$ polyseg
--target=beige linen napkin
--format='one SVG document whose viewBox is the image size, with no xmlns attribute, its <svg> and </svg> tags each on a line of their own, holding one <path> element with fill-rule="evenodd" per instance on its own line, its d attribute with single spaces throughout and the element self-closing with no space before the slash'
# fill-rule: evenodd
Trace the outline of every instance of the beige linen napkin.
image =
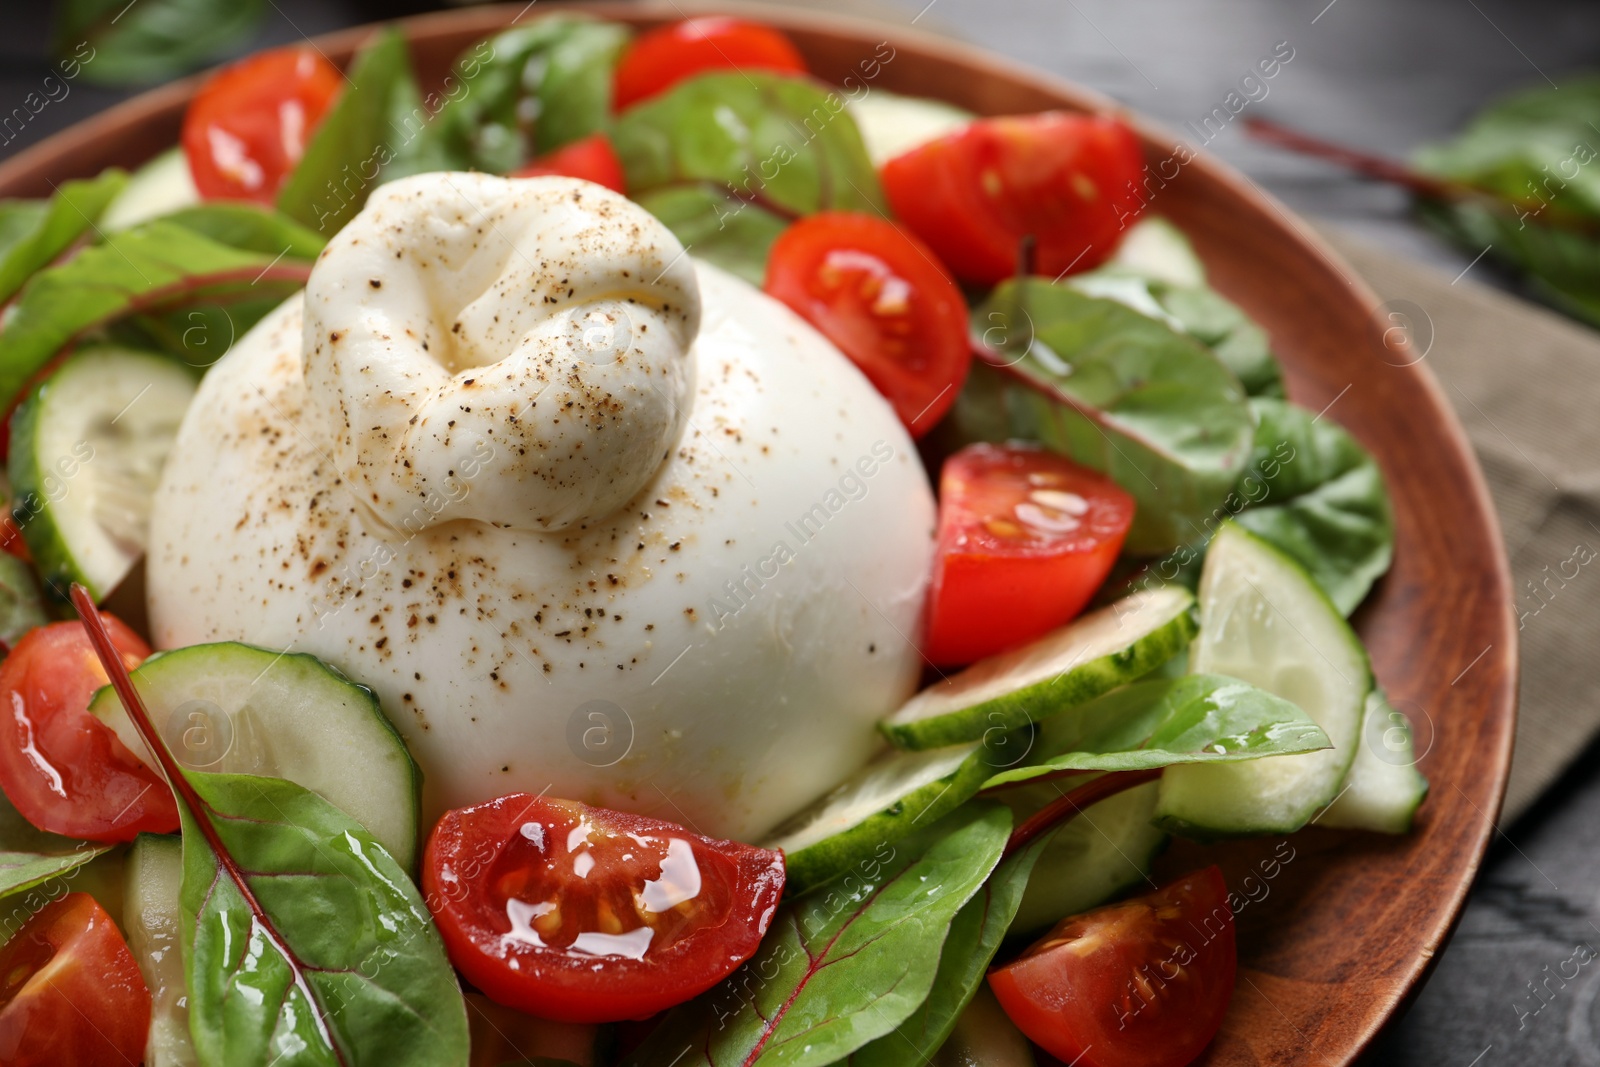
<svg viewBox="0 0 1600 1067">
<path fill-rule="evenodd" d="M 1600 728 L 1600 577 L 1600 333 L 1496 290 L 1448 276 L 1325 227 L 1325 235 L 1385 300 L 1410 302 L 1425 311 L 1434 334 L 1425 359 L 1443 386 L 1475 447 L 1497 506 L 1510 560 L 1520 631 L 1522 668 L 1516 748 L 1501 822 L 1514 820 L 1571 764 Z"/>
</svg>

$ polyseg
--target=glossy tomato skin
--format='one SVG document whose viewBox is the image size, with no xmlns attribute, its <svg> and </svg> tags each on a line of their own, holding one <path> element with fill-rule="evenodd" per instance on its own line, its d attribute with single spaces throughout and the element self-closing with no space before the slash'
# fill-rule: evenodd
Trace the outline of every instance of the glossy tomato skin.
<svg viewBox="0 0 1600 1067">
<path fill-rule="evenodd" d="M 937 547 L 928 600 L 924 654 L 937 665 L 961 665 L 1021 645 L 1066 623 L 1082 611 L 1104 581 L 1120 552 L 1136 508 L 1132 497 L 1106 477 L 1045 450 L 1021 445 L 975 444 L 948 458 L 941 473 Z"/>
<path fill-rule="evenodd" d="M 73 892 L 49 904 L 32 916 L 0 951 L 0 1062 L 10 1067 L 125 1067 L 142 1062 L 151 1014 L 151 998 L 132 953 L 110 917 L 89 893 Z"/>
<path fill-rule="evenodd" d="M 131 841 L 139 832 L 170 833 L 178 828 L 178 814 L 172 793 L 162 778 L 132 754 L 111 729 L 86 711 L 92 694 L 108 681 L 81 623 L 72 620 L 39 627 L 24 635 L 0 667 L 0 787 L 19 812 L 33 825 L 55 833 L 106 843 Z M 108 614 L 103 615 L 113 640 L 130 670 L 150 654 L 150 648 L 124 624 Z"/>
<path fill-rule="evenodd" d="M 608 137 L 603 133 L 596 133 L 566 145 L 534 160 L 526 166 L 513 173 L 513 177 L 563 176 L 587 180 L 606 187 L 620 194 L 626 194 L 625 179 L 622 165 Z"/>
<path fill-rule="evenodd" d="M 981 119 L 888 161 L 881 170 L 884 187 L 897 217 L 933 248 L 957 278 L 990 286 L 1019 273 L 1019 249 L 1025 236 L 1035 238 L 1032 273 L 1048 277 L 1097 267 L 1113 251 L 1141 205 L 1142 152 L 1137 136 L 1126 124 L 1109 117 L 1046 111 L 1040 114 Z"/>
<path fill-rule="evenodd" d="M 613 100 L 618 111 L 657 94 L 690 77 L 711 71 L 729 69 L 774 71 L 784 73 L 806 73 L 806 64 L 793 44 L 783 33 L 761 24 L 731 17 L 709 15 L 673 23 L 640 35 L 623 54 L 615 74 Z"/>
<path fill-rule="evenodd" d="M 180 137 L 195 185 L 204 199 L 248 200 L 271 205 L 288 174 L 303 155 L 311 135 L 343 85 L 339 71 L 310 46 L 293 46 L 259 53 L 218 70 L 201 87 L 186 112 Z"/>
<path fill-rule="evenodd" d="M 889 222 L 870 215 L 826 211 L 797 221 L 781 234 L 770 252 L 764 290 L 790 307 L 844 352 L 893 406 L 914 437 L 928 433 L 954 402 L 969 371 L 971 356 L 966 303 L 958 288 L 927 247 Z"/>
<path fill-rule="evenodd" d="M 424 856 L 423 891 L 453 963 L 471 983 L 496 1002 L 539 1017 L 563 1022 L 594 1023 L 645 1018 L 714 986 L 755 951 L 774 914 L 785 881 L 782 853 L 702 837 L 669 823 L 566 801 L 515 793 L 481 805 L 446 812 L 431 833 Z"/>
<path fill-rule="evenodd" d="M 1193 873 L 1151 894 L 1065 919 L 1015 961 L 990 973 L 989 984 L 1010 1019 L 1029 1038 L 1059 1060 L 1082 1067 L 1183 1067 L 1200 1055 L 1219 1029 L 1232 995 L 1237 966 L 1234 923 L 1224 879 L 1216 866 Z"/>
</svg>

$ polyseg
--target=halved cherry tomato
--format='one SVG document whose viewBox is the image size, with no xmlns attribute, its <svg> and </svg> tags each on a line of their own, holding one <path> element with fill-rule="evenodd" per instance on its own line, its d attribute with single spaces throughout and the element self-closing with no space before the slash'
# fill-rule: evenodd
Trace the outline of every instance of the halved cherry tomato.
<svg viewBox="0 0 1600 1067">
<path fill-rule="evenodd" d="M 971 359 L 966 301 L 927 247 L 889 222 L 869 215 L 826 211 L 797 221 L 781 234 L 770 252 L 764 290 L 800 314 L 850 358 L 894 407 L 914 436 L 928 432 L 953 404 L 966 377 Z"/>
<path fill-rule="evenodd" d="M 1195 1059 L 1217 1033 L 1232 995 L 1237 965 L 1234 924 L 1222 873 L 1214 866 L 1191 874 L 1154 893 L 1065 919 L 1011 964 L 990 973 L 988 983 L 1010 1019 L 1029 1038 L 1059 1060 L 1082 1067 L 1182 1067 Z"/>
<path fill-rule="evenodd" d="M 618 111 L 659 93 L 692 76 L 714 70 L 733 69 L 805 73 L 807 68 L 797 49 L 785 35 L 769 27 L 733 17 L 711 16 L 693 18 L 663 26 L 639 36 L 622 56 L 614 77 L 613 107 Z"/>
<path fill-rule="evenodd" d="M 29 631 L 0 665 L 0 788 L 28 822 L 47 831 L 100 842 L 129 842 L 140 832 L 170 832 L 178 829 L 178 815 L 173 795 L 163 779 L 132 754 L 109 727 L 87 712 L 92 694 L 108 680 L 80 622 L 58 622 Z M 121 621 L 103 614 L 113 640 L 130 670 L 151 654 L 148 646 Z"/>
<path fill-rule="evenodd" d="M 1049 112 L 1032 115 L 981 119 L 890 160 L 881 170 L 884 187 L 896 215 L 935 250 L 957 278 L 989 286 L 1018 273 L 1020 244 L 1025 236 L 1034 237 L 1034 273 L 1048 276 L 1095 267 L 1111 253 L 1141 203 L 1137 191 L 1144 161 L 1137 136 L 1126 124 L 1109 117 Z"/>
<path fill-rule="evenodd" d="M 0 950 L 0 1061 L 10 1067 L 40 1067 L 69 1064 L 85 1067 L 124 1067 L 142 1062 L 150 1023 L 151 998 L 133 955 L 111 918 L 90 894 L 73 891 L 34 914 Z"/>
<path fill-rule="evenodd" d="M 570 143 L 534 160 L 520 170 L 513 172 L 512 177 L 561 176 L 584 179 L 599 184 L 619 193 L 626 194 L 624 171 L 607 135 L 599 132 Z"/>
<path fill-rule="evenodd" d="M 1083 609 L 1106 578 L 1121 549 L 1135 511 L 1134 499 L 1109 479 L 1051 452 L 1030 446 L 975 444 L 947 459 L 941 474 L 937 549 L 929 597 L 924 654 L 940 665 L 961 665 L 1021 645 L 1069 621 Z"/>
<path fill-rule="evenodd" d="M 303 155 L 311 135 L 341 89 L 341 75 L 335 67 L 309 46 L 294 46 L 262 52 L 221 69 L 207 80 L 189 105 L 180 137 L 196 188 L 204 199 L 231 199 L 272 203 L 280 187 Z"/>
<path fill-rule="evenodd" d="M 781 853 L 698 836 L 670 823 L 565 801 L 515 793 L 487 803 L 446 812 L 429 837 L 423 865 L 423 890 L 451 959 L 470 982 L 495 1001 L 542 1018 L 581 1023 L 643 1018 L 709 989 L 754 952 L 770 923 L 785 880 Z"/>
</svg>

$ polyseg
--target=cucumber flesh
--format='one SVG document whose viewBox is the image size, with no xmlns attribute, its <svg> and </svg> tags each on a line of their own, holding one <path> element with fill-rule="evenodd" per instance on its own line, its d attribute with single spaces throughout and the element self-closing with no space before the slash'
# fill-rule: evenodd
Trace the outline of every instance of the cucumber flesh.
<svg viewBox="0 0 1600 1067">
<path fill-rule="evenodd" d="M 1057 828 L 1032 871 L 1021 903 L 1009 929 L 1009 936 L 1032 935 L 1068 916 L 1099 906 L 1127 888 L 1144 883 L 1168 836 L 1153 824 L 1159 782 L 1150 782 L 1107 798 Z M 996 794 L 1015 810 L 1018 822 L 1062 794 L 1056 783 L 1042 783 Z"/>
<path fill-rule="evenodd" d="M 181 148 L 175 147 L 152 159 L 132 174 L 121 192 L 108 206 L 100 221 L 101 228 L 107 232 L 124 229 L 199 203 L 201 199 L 193 181 L 186 156 Z"/>
<path fill-rule="evenodd" d="M 166 356 L 112 345 L 80 349 L 18 407 L 13 420 L 8 468 L 14 488 L 13 516 L 45 583 L 64 600 L 71 582 L 83 583 L 98 602 L 104 599 L 127 575 L 146 549 L 151 499 L 180 424 L 197 386 L 193 376 Z"/>
<path fill-rule="evenodd" d="M 958 1018 L 950 1035 L 931 1059 L 931 1067 L 1034 1067 L 1035 1061 L 1029 1041 L 1009 1019 L 987 984 L 983 983 Z"/>
<path fill-rule="evenodd" d="M 1183 649 L 1195 632 L 1192 594 L 1178 586 L 1163 586 L 1136 593 L 1083 616 L 1028 645 L 981 661 L 917 694 L 880 725 L 894 745 L 912 750 L 979 740 L 1068 710 L 1154 670 Z"/>
<path fill-rule="evenodd" d="M 1168 768 L 1162 778 L 1156 819 L 1175 833 L 1198 838 L 1296 831 L 1335 798 L 1356 753 L 1367 694 L 1374 687 L 1365 648 L 1336 607 L 1297 563 L 1257 536 L 1229 521 L 1221 526 L 1207 553 L 1199 593 L 1201 630 L 1191 649 L 1190 671 L 1231 675 L 1296 704 L 1328 735 L 1332 749 L 1225 764 L 1190 764 Z"/>
<path fill-rule="evenodd" d="M 405 870 L 414 867 L 418 843 L 421 774 L 372 693 L 310 655 L 282 653 L 234 642 L 221 642 L 156 653 L 131 674 L 165 743 L 179 763 L 196 770 L 281 777 L 313 790 L 364 826 Z M 148 751 L 111 687 L 97 691 L 88 710 L 116 730 L 120 740 L 136 754 Z"/>
<path fill-rule="evenodd" d="M 976 116 L 956 106 L 930 99 L 901 95 L 874 88 L 859 99 L 848 103 L 848 109 L 860 132 L 870 158 L 875 168 L 881 168 L 887 161 L 967 124 Z"/>
<path fill-rule="evenodd" d="M 1189 287 L 1205 285 L 1206 276 L 1204 268 L 1187 237 L 1175 226 L 1163 218 L 1152 216 L 1141 220 L 1131 227 L 1113 255 L 1100 269 L 1126 272 L 1177 286 Z"/>
<path fill-rule="evenodd" d="M 918 752 L 888 752 L 816 803 L 775 829 L 763 847 L 785 851 L 787 886 L 797 893 L 859 866 L 883 861 L 882 848 L 941 818 L 975 795 L 990 773 L 979 745 L 971 743 Z"/>
<path fill-rule="evenodd" d="M 182 844 L 177 836 L 141 834 L 130 850 L 125 869 L 124 914 L 123 930 L 151 995 L 151 1019 L 144 1060 L 145 1067 L 193 1067 L 198 1061 L 189 1033 L 186 988 L 182 952 L 180 894 L 182 875 Z"/>
<path fill-rule="evenodd" d="M 1317 820 L 1319 826 L 1360 829 L 1399 834 L 1409 832 L 1416 811 L 1428 793 L 1428 781 L 1417 769 L 1413 733 L 1405 714 L 1391 706 L 1381 689 L 1375 688 L 1367 697 L 1364 721 L 1358 749 L 1337 799 Z"/>
</svg>

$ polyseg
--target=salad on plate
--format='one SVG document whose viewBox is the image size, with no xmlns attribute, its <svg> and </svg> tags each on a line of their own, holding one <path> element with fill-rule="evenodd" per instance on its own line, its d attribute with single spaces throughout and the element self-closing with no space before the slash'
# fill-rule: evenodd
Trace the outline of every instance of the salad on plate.
<svg viewBox="0 0 1600 1067">
<path fill-rule="evenodd" d="M 1140 138 L 1115 114 L 979 115 L 886 89 L 896 50 L 885 40 L 836 86 L 819 80 L 784 33 L 744 19 L 702 16 L 635 33 L 613 22 L 563 14 L 528 19 L 464 51 L 437 90 L 418 85 L 403 35 L 382 29 L 340 70 L 309 44 L 252 55 L 207 77 L 186 109 L 180 143 L 136 170 L 62 182 L 51 200 L 0 202 L 0 382 L 10 506 L 1 555 L 0 891 L 13 906 L 0 946 L 0 1059 L 9 1064 L 560 1064 L 673 1067 L 1072 1063 L 1097 1067 L 1180 1067 L 1203 1054 L 1234 991 L 1236 898 L 1216 865 L 1158 883 L 1152 864 L 1172 835 L 1202 842 L 1325 826 L 1405 834 L 1426 793 L 1405 716 L 1388 705 L 1348 617 L 1390 565 L 1394 524 L 1378 464 L 1335 420 L 1291 402 L 1265 331 L 1215 289 L 1183 233 L 1146 209 Z"/>
</svg>

